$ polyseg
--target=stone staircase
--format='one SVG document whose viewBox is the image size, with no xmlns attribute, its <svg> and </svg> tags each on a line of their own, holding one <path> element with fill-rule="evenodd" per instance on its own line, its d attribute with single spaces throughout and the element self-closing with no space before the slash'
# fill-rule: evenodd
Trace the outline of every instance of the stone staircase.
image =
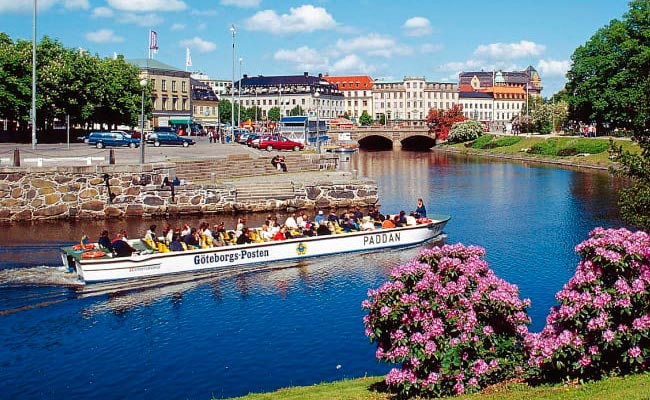
<svg viewBox="0 0 650 400">
<path fill-rule="evenodd" d="M 275 169 L 271 164 L 272 155 L 264 155 L 256 158 L 246 154 L 237 154 L 222 158 L 218 158 L 207 160 L 175 161 L 176 167 L 176 175 L 179 179 L 184 180 L 190 183 L 214 183 L 221 182 L 235 178 L 279 174 L 284 173 Z M 283 154 L 289 172 L 295 172 L 319 171 L 321 167 L 319 155 Z"/>
</svg>

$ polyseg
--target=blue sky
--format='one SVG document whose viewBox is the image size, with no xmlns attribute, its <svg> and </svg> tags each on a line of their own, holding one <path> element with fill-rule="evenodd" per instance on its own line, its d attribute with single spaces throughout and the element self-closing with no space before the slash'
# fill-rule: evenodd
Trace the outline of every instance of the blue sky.
<svg viewBox="0 0 650 400">
<path fill-rule="evenodd" d="M 157 30 L 159 50 L 154 59 L 184 69 L 186 62 L 186 48 L 190 49 L 192 65 L 188 70 L 204 72 L 213 78 L 230 80 L 232 75 L 232 23 L 236 28 L 235 76 L 239 75 L 241 57 L 242 73 L 250 75 L 326 74 L 335 75 L 368 75 L 372 77 L 400 80 L 406 76 L 420 76 L 432 81 L 456 82 L 459 72 L 496 69 L 521 70 L 532 64 L 540 73 L 544 86 L 543 96 L 548 97 L 563 87 L 572 52 L 615 17 L 619 20 L 628 8 L 628 0 L 494 0 L 488 1 L 418 0 L 306 0 L 302 1 L 238 0 L 38 0 L 37 37 L 47 35 L 60 41 L 65 47 L 82 48 L 102 57 L 112 57 L 115 52 L 128 58 L 147 58 L 149 29 Z M 14 39 L 31 39 L 33 0 L 0 0 L 0 29 Z"/>
</svg>

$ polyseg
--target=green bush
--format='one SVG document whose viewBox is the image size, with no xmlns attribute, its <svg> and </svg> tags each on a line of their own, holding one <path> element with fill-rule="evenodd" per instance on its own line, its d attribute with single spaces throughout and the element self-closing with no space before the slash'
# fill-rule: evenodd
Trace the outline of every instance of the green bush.
<svg viewBox="0 0 650 400">
<path fill-rule="evenodd" d="M 557 150 L 558 140 L 552 138 L 541 142 L 537 143 L 531 146 L 529 153 L 536 154 L 553 156 L 557 155 Z"/>
<path fill-rule="evenodd" d="M 491 135 L 487 134 L 488 135 L 483 135 L 481 136 L 473 142 L 471 147 L 476 149 L 480 149 L 485 148 L 486 145 L 491 142 L 495 135 Z"/>
<path fill-rule="evenodd" d="M 473 120 L 468 120 L 456 123 L 452 126 L 447 139 L 449 143 L 460 143 L 475 140 L 480 137 L 483 133 L 483 126 L 480 122 Z"/>
<path fill-rule="evenodd" d="M 522 140 L 522 137 L 518 136 L 507 136 L 496 139 L 494 142 L 497 148 L 498 147 L 505 147 L 514 145 L 518 143 Z"/>
<path fill-rule="evenodd" d="M 575 147 L 567 147 L 558 150 L 557 153 L 558 156 L 573 156 L 579 153 L 578 152 Z"/>
<path fill-rule="evenodd" d="M 575 141 L 577 142 L 574 145 L 578 153 L 583 153 L 598 154 L 603 152 L 607 150 L 609 146 L 608 142 L 604 140 L 584 139 Z"/>
</svg>

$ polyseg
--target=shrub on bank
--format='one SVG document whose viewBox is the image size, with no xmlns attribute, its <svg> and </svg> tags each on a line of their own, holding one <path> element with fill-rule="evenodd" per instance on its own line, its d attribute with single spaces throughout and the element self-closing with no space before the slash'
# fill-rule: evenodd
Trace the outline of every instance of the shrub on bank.
<svg viewBox="0 0 650 400">
<path fill-rule="evenodd" d="M 574 275 L 556 296 L 559 304 L 551 309 L 545 328 L 539 333 L 527 335 L 526 342 L 530 355 L 529 364 L 541 379 L 554 381 L 570 378 L 594 379 L 610 373 L 625 374 L 650 370 L 650 235 L 641 231 L 633 233 L 625 229 L 610 229 L 596 228 L 590 234 L 590 238 L 577 246 L 575 251 L 582 256 Z"/>
<path fill-rule="evenodd" d="M 477 149 L 482 149 L 486 147 L 487 145 L 491 143 L 495 136 L 490 134 L 486 134 L 479 137 L 475 140 L 472 142 L 471 147 Z"/>
<path fill-rule="evenodd" d="M 475 140 L 484 134 L 484 130 L 483 126 L 480 122 L 473 120 L 465 120 L 467 121 L 458 122 L 453 125 L 450 130 L 447 139 L 448 143 L 460 143 Z"/>
<path fill-rule="evenodd" d="M 388 281 L 379 288 L 368 292 L 369 297 L 361 306 L 369 312 L 364 318 L 366 334 L 372 342 L 377 343 L 376 357 L 389 363 L 401 363 L 401 368 L 393 368 L 386 377 L 385 382 L 392 391 L 402 396 L 446 396 L 478 391 L 490 385 L 512 377 L 522 372 L 523 354 L 523 340 L 530 320 L 526 312 L 531 301 L 519 299 L 518 287 L 498 278 L 484 260 L 485 250 L 479 247 L 456 244 L 421 251 L 417 258 L 392 270 Z"/>
<path fill-rule="evenodd" d="M 541 142 L 537 143 L 531 146 L 529 153 L 551 156 L 571 156 L 583 153 L 594 154 L 598 154 L 607 150 L 609 146 L 608 142 L 604 140 L 582 138 L 569 140 L 556 138 L 551 138 Z"/>
</svg>

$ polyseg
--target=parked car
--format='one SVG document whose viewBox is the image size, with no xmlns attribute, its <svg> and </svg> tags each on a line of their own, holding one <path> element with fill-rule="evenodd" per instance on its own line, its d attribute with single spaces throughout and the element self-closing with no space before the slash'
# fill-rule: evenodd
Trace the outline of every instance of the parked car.
<svg viewBox="0 0 650 400">
<path fill-rule="evenodd" d="M 195 144 L 194 140 L 188 137 L 180 136 L 178 134 L 170 132 L 152 132 L 147 138 L 147 142 L 152 144 L 157 147 L 161 145 L 181 145 L 185 147 Z"/>
<path fill-rule="evenodd" d="M 254 147 L 254 144 L 257 142 L 255 141 L 259 142 L 259 137 L 260 139 L 261 135 L 252 133 L 253 134 L 249 134 L 246 140 L 246 144 L 250 147 Z"/>
<path fill-rule="evenodd" d="M 290 140 L 283 136 L 277 135 L 266 135 L 261 137 L 257 146 L 258 148 L 262 149 L 266 149 L 267 151 L 276 150 L 290 150 L 297 151 L 301 150 L 305 147 L 302 143 Z"/>
<path fill-rule="evenodd" d="M 91 132 L 88 136 L 84 138 L 84 142 L 90 145 L 95 145 L 99 149 L 103 148 L 107 146 L 127 146 L 133 148 L 139 147 L 139 139 L 134 139 L 129 137 L 125 134 L 120 132 L 115 131 L 113 132 Z"/>
</svg>

